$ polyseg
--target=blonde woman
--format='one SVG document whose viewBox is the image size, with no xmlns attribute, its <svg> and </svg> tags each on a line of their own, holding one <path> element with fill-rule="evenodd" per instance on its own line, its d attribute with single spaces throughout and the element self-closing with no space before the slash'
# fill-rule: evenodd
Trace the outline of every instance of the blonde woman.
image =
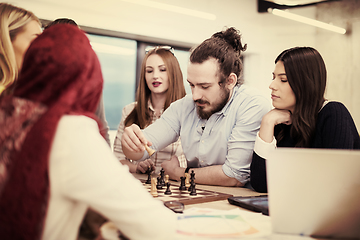
<svg viewBox="0 0 360 240">
<path fill-rule="evenodd" d="M 40 21 L 33 13 L 24 9 L 5 3 L 0 3 L 0 80 L 0 94 L 6 89 L 14 83 L 22 66 L 24 56 L 30 44 L 36 37 L 42 33 Z"/>
<path fill-rule="evenodd" d="M 149 167 L 157 172 L 161 170 L 161 163 L 172 158 L 177 158 L 181 166 L 186 167 L 186 160 L 181 147 L 180 139 L 154 154 L 150 158 L 140 162 L 133 162 L 129 159 L 127 159 L 122 151 L 121 138 L 125 127 L 129 126 L 134 123 L 138 125 L 143 129 L 156 121 L 169 106 L 173 102 L 185 96 L 185 91 L 181 69 L 171 47 L 165 46 L 158 46 L 147 51 L 142 63 L 139 85 L 137 90 L 136 101 L 124 107 L 121 120 L 114 143 L 114 153 L 121 163 L 129 166 L 130 172 L 145 173 Z"/>
</svg>

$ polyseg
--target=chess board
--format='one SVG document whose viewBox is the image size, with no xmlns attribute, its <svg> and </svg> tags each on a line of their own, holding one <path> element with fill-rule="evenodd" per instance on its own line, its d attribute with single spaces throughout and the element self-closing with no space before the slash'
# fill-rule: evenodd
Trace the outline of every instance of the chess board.
<svg viewBox="0 0 360 240">
<path fill-rule="evenodd" d="M 175 182 L 171 182 L 170 191 L 171 189 L 172 194 L 170 195 L 165 195 L 164 193 L 166 190 L 166 186 L 161 189 L 157 189 L 158 193 L 158 197 L 154 197 L 164 202 L 167 201 L 178 201 L 184 204 L 184 205 L 200 203 L 208 202 L 228 199 L 226 198 L 234 196 L 230 194 L 226 194 L 218 192 L 206 190 L 199 189 L 196 185 L 196 191 L 197 195 L 193 196 L 191 196 L 189 191 L 187 190 L 179 190 L 179 186 L 180 184 Z M 143 184 L 146 189 L 150 192 L 151 186 L 151 184 L 145 184 L 146 180 L 140 180 Z"/>
</svg>

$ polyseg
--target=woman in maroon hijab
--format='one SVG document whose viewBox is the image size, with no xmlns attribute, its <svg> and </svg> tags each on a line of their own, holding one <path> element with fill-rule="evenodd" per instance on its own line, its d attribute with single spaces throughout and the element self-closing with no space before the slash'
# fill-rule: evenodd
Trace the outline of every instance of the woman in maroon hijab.
<svg viewBox="0 0 360 240">
<path fill-rule="evenodd" d="M 123 234 L 131 239 L 170 239 L 174 233 L 176 216 L 148 193 L 143 187 L 113 155 L 106 142 L 99 133 L 98 122 L 94 114 L 101 94 L 103 81 L 99 62 L 85 34 L 75 26 L 60 24 L 45 30 L 30 46 L 25 56 L 21 72 L 12 92 L 9 88 L 0 100 L 0 239 L 76 239 L 80 224 L 88 206 L 111 220 Z M 157 220 L 153 221 L 155 215 Z"/>
</svg>

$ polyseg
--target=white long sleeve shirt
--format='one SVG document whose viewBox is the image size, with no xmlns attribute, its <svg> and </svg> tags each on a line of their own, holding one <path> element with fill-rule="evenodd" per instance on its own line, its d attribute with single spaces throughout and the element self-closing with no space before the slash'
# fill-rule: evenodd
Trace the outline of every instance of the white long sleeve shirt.
<svg viewBox="0 0 360 240">
<path fill-rule="evenodd" d="M 51 150 L 49 164 L 50 186 L 50 197 L 42 239 L 46 240 L 59 239 L 76 239 L 81 222 L 88 207 L 92 208 L 111 220 L 129 239 L 172 239 L 175 233 L 176 221 L 176 215 L 164 206 L 161 201 L 154 199 L 145 189 L 142 184 L 129 173 L 127 166 L 123 166 L 112 153 L 108 145 L 99 133 L 97 122 L 85 116 L 64 116 L 59 122 Z"/>
</svg>

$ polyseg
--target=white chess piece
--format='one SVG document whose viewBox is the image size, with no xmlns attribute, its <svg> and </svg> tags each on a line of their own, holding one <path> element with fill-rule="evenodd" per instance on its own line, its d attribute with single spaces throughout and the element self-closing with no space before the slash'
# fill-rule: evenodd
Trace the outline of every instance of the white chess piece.
<svg viewBox="0 0 360 240">
<path fill-rule="evenodd" d="M 154 176 L 152 179 L 151 177 L 151 189 L 150 193 L 153 197 L 157 197 L 158 196 L 157 187 L 156 189 L 157 180 Z"/>
</svg>

